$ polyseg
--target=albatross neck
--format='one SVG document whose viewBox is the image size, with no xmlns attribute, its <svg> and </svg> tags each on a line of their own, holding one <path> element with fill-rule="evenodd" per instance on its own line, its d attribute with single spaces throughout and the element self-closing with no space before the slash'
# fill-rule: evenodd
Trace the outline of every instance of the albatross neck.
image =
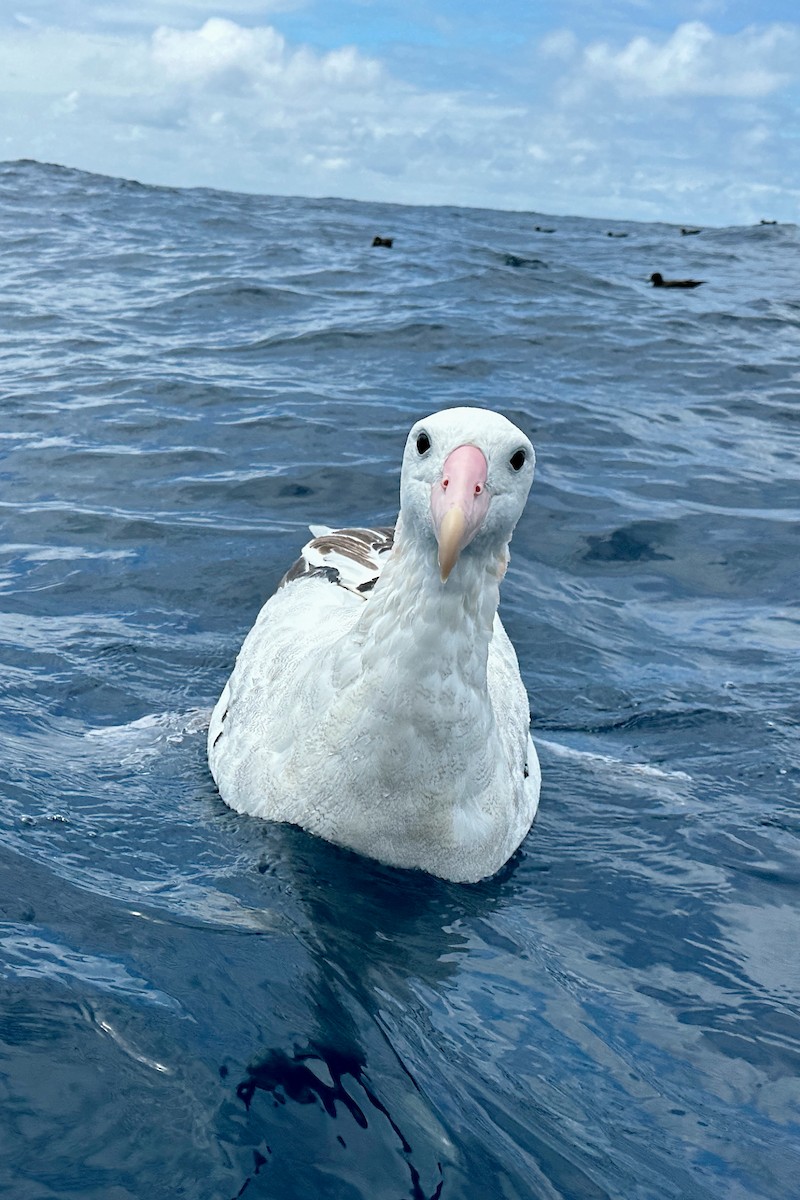
<svg viewBox="0 0 800 1200">
<path fill-rule="evenodd" d="M 438 569 L 436 544 L 432 538 L 414 538 L 406 531 L 401 513 L 397 524 L 394 547 L 354 631 L 361 650 L 362 670 L 366 673 L 387 672 L 387 664 L 395 685 L 409 682 L 417 695 L 428 690 L 434 695 L 460 685 L 485 694 L 488 654 L 499 597 L 499 584 L 506 565 L 507 551 L 488 557 L 470 549 L 460 557 L 446 582 L 442 582 Z"/>
</svg>

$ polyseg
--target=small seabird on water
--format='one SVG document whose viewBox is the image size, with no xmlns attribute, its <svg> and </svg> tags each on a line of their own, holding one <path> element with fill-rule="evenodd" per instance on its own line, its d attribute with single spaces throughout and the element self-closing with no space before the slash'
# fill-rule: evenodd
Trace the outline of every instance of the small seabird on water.
<svg viewBox="0 0 800 1200">
<path fill-rule="evenodd" d="M 682 227 L 680 231 L 682 235 L 686 236 L 699 234 L 703 231 L 699 228 L 690 228 Z"/>
<path fill-rule="evenodd" d="M 690 279 L 680 280 L 665 280 L 660 273 L 654 271 L 649 280 L 654 287 L 691 289 L 699 286 L 706 281 L 699 281 Z"/>
<path fill-rule="evenodd" d="M 380 247 L 391 248 L 393 244 L 393 238 L 389 237 L 382 237 L 377 235 L 373 238 L 372 245 L 374 247 Z"/>
</svg>

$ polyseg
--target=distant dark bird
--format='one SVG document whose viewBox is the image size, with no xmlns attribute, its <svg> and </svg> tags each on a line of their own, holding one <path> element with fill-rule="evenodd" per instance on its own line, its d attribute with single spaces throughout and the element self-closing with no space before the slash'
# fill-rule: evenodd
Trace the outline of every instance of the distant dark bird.
<svg viewBox="0 0 800 1200">
<path fill-rule="evenodd" d="M 534 228 L 536 232 L 547 233 L 552 233 L 556 231 L 554 228 L 549 228 L 537 226 Z"/>
<path fill-rule="evenodd" d="M 607 231 L 607 236 L 614 238 L 623 238 L 629 236 L 627 232 L 619 231 Z"/>
<path fill-rule="evenodd" d="M 768 220 L 763 218 L 759 221 L 761 225 L 776 225 L 778 220 Z"/>
<path fill-rule="evenodd" d="M 699 286 L 706 281 L 698 281 L 689 279 L 683 280 L 665 280 L 660 273 L 656 272 L 650 275 L 650 281 L 654 287 L 675 288 L 694 288 Z"/>
<path fill-rule="evenodd" d="M 503 256 L 504 264 L 510 267 L 519 268 L 546 268 L 547 264 L 540 259 L 529 257 L 523 257 L 508 253 Z"/>
<path fill-rule="evenodd" d="M 682 235 L 695 235 L 700 233 L 703 231 L 699 228 L 687 228 L 683 227 L 680 231 Z"/>
<path fill-rule="evenodd" d="M 393 244 L 393 238 L 389 238 L 381 237 L 376 235 L 373 240 L 372 245 L 374 247 L 380 247 L 391 248 Z"/>
</svg>

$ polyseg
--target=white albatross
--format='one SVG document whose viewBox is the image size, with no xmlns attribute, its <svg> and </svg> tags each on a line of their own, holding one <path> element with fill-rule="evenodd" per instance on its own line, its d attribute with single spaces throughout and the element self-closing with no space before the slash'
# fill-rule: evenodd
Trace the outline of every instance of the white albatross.
<svg viewBox="0 0 800 1200">
<path fill-rule="evenodd" d="M 392 529 L 311 530 L 316 535 L 259 614 L 212 715 L 208 740 L 209 766 L 224 801 L 235 810 L 269 820 L 296 824 L 327 840 L 393 866 L 419 869 L 454 882 L 474 882 L 494 874 L 518 848 L 536 815 L 540 786 L 540 766 L 529 732 L 529 706 L 514 650 L 497 614 L 499 589 L 508 561 L 508 545 L 532 484 L 535 456 L 530 440 L 501 414 L 472 408 L 458 408 L 436 413 L 414 424 L 407 439 L 401 474 L 401 508 L 392 537 Z"/>
</svg>

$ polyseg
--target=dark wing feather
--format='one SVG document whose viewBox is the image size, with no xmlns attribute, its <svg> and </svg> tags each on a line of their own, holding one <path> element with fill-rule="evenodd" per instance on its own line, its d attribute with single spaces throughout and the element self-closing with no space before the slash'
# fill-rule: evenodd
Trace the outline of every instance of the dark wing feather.
<svg viewBox="0 0 800 1200">
<path fill-rule="evenodd" d="M 362 527 L 320 531 L 303 548 L 300 556 L 281 580 L 279 588 L 301 578 L 316 577 L 327 577 L 330 582 L 351 591 L 365 599 L 377 581 L 386 558 L 393 546 L 394 526 L 372 528 Z"/>
</svg>

